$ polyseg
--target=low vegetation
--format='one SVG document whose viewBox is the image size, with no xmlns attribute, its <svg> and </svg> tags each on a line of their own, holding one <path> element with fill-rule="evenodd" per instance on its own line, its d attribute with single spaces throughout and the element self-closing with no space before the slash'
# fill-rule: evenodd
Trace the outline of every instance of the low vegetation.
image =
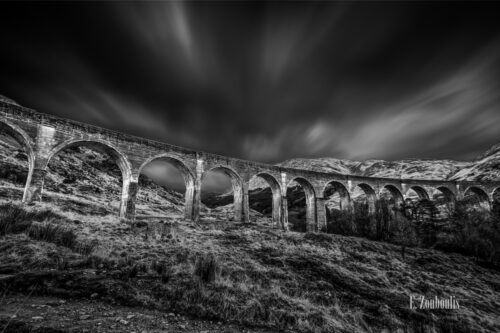
<svg viewBox="0 0 500 333">
<path fill-rule="evenodd" d="M 67 219 L 58 214 L 56 214 L 49 209 L 37 210 L 28 210 L 16 204 L 8 203 L 0 206 L 0 236 L 23 233 L 34 240 L 52 243 L 85 254 L 92 252 L 93 248 L 96 244 L 92 242 L 83 242 L 78 240 L 75 231 L 65 226 Z"/>
<path fill-rule="evenodd" d="M 0 251 L 0 288 L 10 294 L 23 293 L 31 297 L 54 296 L 71 300 L 84 300 L 181 314 L 187 317 L 240 325 L 258 331 L 329 332 L 369 332 L 383 329 L 422 332 L 500 331 L 497 314 L 499 294 L 498 272 L 486 267 L 481 267 L 460 254 L 447 254 L 429 249 L 407 248 L 404 259 L 400 255 L 400 246 L 359 238 L 320 233 L 287 233 L 258 224 L 240 224 L 232 222 L 202 223 L 198 225 L 172 220 L 152 220 L 129 225 L 110 217 L 85 217 L 49 209 L 47 204 L 26 208 L 8 203 L 0 206 L 2 232 Z M 408 309 L 408 294 L 448 296 L 452 295 L 463 301 L 464 306 L 459 315 L 449 311 L 426 312 Z M 77 244 L 93 244 L 83 252 Z M 92 332 L 98 324 L 90 322 L 87 327 Z"/>
</svg>

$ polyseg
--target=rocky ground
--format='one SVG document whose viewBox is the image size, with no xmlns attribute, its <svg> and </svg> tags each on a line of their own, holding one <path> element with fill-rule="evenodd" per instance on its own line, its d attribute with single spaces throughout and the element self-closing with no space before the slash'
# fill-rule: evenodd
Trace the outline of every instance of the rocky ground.
<svg viewBox="0 0 500 333">
<path fill-rule="evenodd" d="M 153 333 L 168 332 L 189 332 L 210 333 L 225 332 L 229 333 L 240 332 L 265 332 L 267 330 L 247 328 L 238 325 L 186 317 L 175 313 L 134 307 L 127 307 L 116 305 L 112 305 L 95 300 L 76 300 L 42 296 L 32 296 L 28 297 L 24 294 L 10 296 L 4 300 L 0 309 L 0 327 L 4 327 L 8 324 L 6 332 L 74 332 L 126 332 L 135 333 L 149 332 Z"/>
</svg>

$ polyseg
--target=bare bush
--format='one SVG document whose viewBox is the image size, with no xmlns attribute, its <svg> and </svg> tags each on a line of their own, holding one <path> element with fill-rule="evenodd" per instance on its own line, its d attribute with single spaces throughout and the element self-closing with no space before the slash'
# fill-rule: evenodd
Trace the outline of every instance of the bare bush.
<svg viewBox="0 0 500 333">
<path fill-rule="evenodd" d="M 327 232 L 332 233 L 346 235 L 355 235 L 354 222 L 354 218 L 353 214 L 349 211 L 344 210 L 332 209 L 331 210 L 327 209 Z"/>
<path fill-rule="evenodd" d="M 500 215 L 494 210 L 491 212 L 480 210 L 471 209 L 467 202 L 463 201 L 457 201 L 454 212 L 451 216 L 449 225 L 444 232 L 446 236 L 441 238 L 437 243 L 435 247 L 442 250 L 456 252 L 468 255 L 474 256 L 476 260 L 483 261 L 491 265 L 500 266 Z"/>
<path fill-rule="evenodd" d="M 376 202 L 376 212 L 372 216 L 365 205 L 354 203 L 354 211 L 327 210 L 327 232 L 349 236 L 359 236 L 393 243 L 401 246 L 401 253 L 404 258 L 406 247 L 418 246 L 425 248 L 435 248 L 449 252 L 456 252 L 472 256 L 479 260 L 495 266 L 500 266 L 500 207 L 494 205 L 492 211 L 471 208 L 470 202 L 466 200 L 458 201 L 446 220 L 438 217 L 438 210 L 432 201 L 423 199 L 416 201 L 408 201 L 399 207 L 389 200 L 380 200 Z"/>
</svg>

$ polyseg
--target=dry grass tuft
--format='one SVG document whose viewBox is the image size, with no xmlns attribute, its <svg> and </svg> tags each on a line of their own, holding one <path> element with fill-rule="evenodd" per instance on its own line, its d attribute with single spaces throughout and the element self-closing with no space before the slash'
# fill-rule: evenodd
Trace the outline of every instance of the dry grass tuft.
<svg viewBox="0 0 500 333">
<path fill-rule="evenodd" d="M 32 223 L 30 227 L 26 231 L 29 237 L 36 240 L 53 243 L 57 245 L 66 247 L 72 249 L 76 248 L 77 241 L 77 237 L 73 230 L 68 229 L 50 221 L 47 221 L 43 223 Z"/>
<path fill-rule="evenodd" d="M 210 283 L 215 282 L 218 278 L 220 274 L 220 264 L 216 256 L 212 252 L 207 254 L 203 254 L 197 257 L 196 260 L 193 275 L 198 278 L 201 283 Z"/>
<path fill-rule="evenodd" d="M 63 222 L 69 224 L 67 219 L 53 212 L 49 209 L 37 210 L 29 210 L 19 205 L 13 204 L 4 204 L 0 206 L 0 235 L 25 233 L 32 239 L 51 243 L 71 249 L 80 254 L 89 255 L 97 245 L 97 241 L 79 241 L 77 236 L 74 230 L 61 225 Z"/>
<path fill-rule="evenodd" d="M 28 210 L 19 205 L 11 203 L 7 203 L 0 205 L 0 236 L 10 233 L 17 233 L 22 232 L 29 228 L 32 221 L 42 221 L 55 218 L 60 218 L 62 217 L 47 209 L 39 211 L 34 211 Z"/>
</svg>

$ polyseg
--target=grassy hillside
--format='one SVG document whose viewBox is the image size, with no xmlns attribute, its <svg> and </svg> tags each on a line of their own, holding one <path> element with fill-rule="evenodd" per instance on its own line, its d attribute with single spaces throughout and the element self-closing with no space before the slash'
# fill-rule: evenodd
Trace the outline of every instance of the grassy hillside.
<svg viewBox="0 0 500 333">
<path fill-rule="evenodd" d="M 6 205 L 0 206 L 0 224 L 5 225 L 9 220 L 15 227 L 1 236 L 0 257 L 0 288 L 8 292 L 1 309 L 12 298 L 28 295 L 28 302 L 38 302 L 40 297 L 54 297 L 70 303 L 92 303 L 94 308 L 128 306 L 131 312 L 156 310 L 185 316 L 185 327 L 198 318 L 221 323 L 218 329 L 231 325 L 262 330 L 287 330 L 305 332 L 361 332 L 378 331 L 384 328 L 423 331 L 482 331 L 497 332 L 500 328 L 498 313 L 500 295 L 499 272 L 478 266 L 469 258 L 459 255 L 446 255 L 433 250 L 409 249 L 403 259 L 397 246 L 351 237 L 311 233 L 284 233 L 264 224 L 243 224 L 231 222 L 213 222 L 196 225 L 175 220 L 126 225 L 111 216 L 93 216 L 64 212 L 45 203 L 29 208 L 29 212 Z M 461 310 L 422 311 L 409 309 L 409 294 L 453 296 L 460 300 Z M 84 327 L 92 331 L 98 328 L 98 323 L 85 316 L 72 322 L 29 318 L 22 309 L 15 320 L 38 326 L 45 324 L 58 328 Z M 128 325 L 117 323 L 115 332 L 139 329 L 141 324 L 128 319 Z M 5 309 L 0 315 L 4 322 L 11 313 Z M 44 230 L 56 230 L 51 237 Z M 105 331 L 113 331 L 110 326 Z"/>
</svg>

